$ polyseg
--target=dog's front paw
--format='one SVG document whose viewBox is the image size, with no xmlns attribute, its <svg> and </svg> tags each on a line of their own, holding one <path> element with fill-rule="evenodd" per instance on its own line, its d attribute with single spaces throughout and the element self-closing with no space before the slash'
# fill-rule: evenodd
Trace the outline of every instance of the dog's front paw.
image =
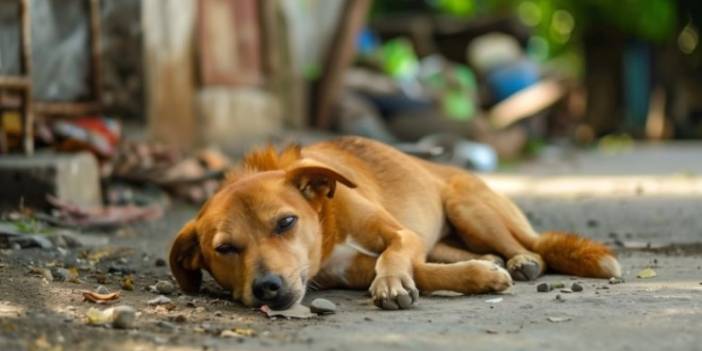
<svg viewBox="0 0 702 351">
<path fill-rule="evenodd" d="M 375 278 L 369 290 L 373 298 L 374 305 L 382 309 L 388 310 L 409 309 L 418 299 L 419 293 L 412 278 L 408 275 L 402 275 L 400 276 L 380 276 Z"/>
</svg>

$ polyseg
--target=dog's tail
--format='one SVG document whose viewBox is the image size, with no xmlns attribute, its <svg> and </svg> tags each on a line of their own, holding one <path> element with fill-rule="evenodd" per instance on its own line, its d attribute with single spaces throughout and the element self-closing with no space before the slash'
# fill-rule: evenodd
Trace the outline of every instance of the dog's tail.
<svg viewBox="0 0 702 351">
<path fill-rule="evenodd" d="M 548 267 L 555 272 L 583 277 L 604 278 L 619 277 L 621 273 L 620 265 L 611 250 L 603 244 L 574 234 L 558 232 L 548 232 L 538 236 L 532 244 L 533 251 L 541 255 Z"/>
</svg>

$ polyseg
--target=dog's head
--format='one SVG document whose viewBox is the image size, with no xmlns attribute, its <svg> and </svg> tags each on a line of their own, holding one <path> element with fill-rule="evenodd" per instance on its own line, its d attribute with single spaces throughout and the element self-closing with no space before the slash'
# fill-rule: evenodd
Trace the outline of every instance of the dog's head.
<svg viewBox="0 0 702 351">
<path fill-rule="evenodd" d="M 202 278 L 201 269 L 207 270 L 221 286 L 232 292 L 233 298 L 251 306 L 265 304 L 274 309 L 285 309 L 300 301 L 304 295 L 307 281 L 320 270 L 322 251 L 322 226 L 320 216 L 324 203 L 334 196 L 337 182 L 350 187 L 356 187 L 351 181 L 333 169 L 312 161 L 301 160 L 283 170 L 270 170 L 259 172 L 251 172 L 226 183 L 203 207 L 198 216 L 183 227 L 172 246 L 170 254 L 170 264 L 172 272 L 181 288 L 188 293 L 198 292 Z"/>
</svg>

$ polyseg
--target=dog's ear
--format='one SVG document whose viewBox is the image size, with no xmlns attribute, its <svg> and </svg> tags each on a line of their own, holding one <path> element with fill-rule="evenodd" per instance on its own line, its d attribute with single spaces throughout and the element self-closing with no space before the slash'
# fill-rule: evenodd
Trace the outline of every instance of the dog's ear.
<svg viewBox="0 0 702 351">
<path fill-rule="evenodd" d="M 195 221 L 191 220 L 183 227 L 171 247 L 169 260 L 171 271 L 181 289 L 187 293 L 194 293 L 198 292 L 202 281 L 202 257 L 195 228 Z"/>
<path fill-rule="evenodd" d="M 286 171 L 286 179 L 300 190 L 305 197 L 310 200 L 324 197 L 331 198 L 334 196 L 337 182 L 341 183 L 351 188 L 355 188 L 356 184 L 335 170 L 320 163 L 312 161 L 301 162 Z"/>
</svg>

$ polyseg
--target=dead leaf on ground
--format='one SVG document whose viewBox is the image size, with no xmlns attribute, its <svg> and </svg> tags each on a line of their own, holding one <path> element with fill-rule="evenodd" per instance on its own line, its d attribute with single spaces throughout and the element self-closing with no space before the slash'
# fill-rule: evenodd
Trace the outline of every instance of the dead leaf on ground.
<svg viewBox="0 0 702 351">
<path fill-rule="evenodd" d="M 127 290 L 130 291 L 134 290 L 134 284 L 132 275 L 126 275 L 128 276 L 124 276 L 121 281 L 121 287 L 123 290 Z"/>
<path fill-rule="evenodd" d="M 647 279 L 652 278 L 657 276 L 656 271 L 649 267 L 642 270 L 637 274 L 637 278 L 643 279 Z"/>
<path fill-rule="evenodd" d="M 311 312 L 309 308 L 300 304 L 297 304 L 286 310 L 273 310 L 266 305 L 261 306 L 260 310 L 269 318 L 278 317 L 283 317 L 287 319 L 306 319 L 317 316 Z"/>
<path fill-rule="evenodd" d="M 102 325 L 110 323 L 112 321 L 113 317 L 114 308 L 109 308 L 104 310 L 100 310 L 96 308 L 92 307 L 86 312 L 87 324 L 94 325 Z"/>
<path fill-rule="evenodd" d="M 119 292 L 114 292 L 106 294 L 101 294 L 91 291 L 85 291 L 82 293 L 85 301 L 89 301 L 95 303 L 102 304 L 106 304 L 118 300 L 120 296 Z"/>
<path fill-rule="evenodd" d="M 251 337 L 256 336 L 256 332 L 254 329 L 248 328 L 231 328 L 233 329 L 228 329 L 221 332 L 220 336 L 223 337 Z"/>
</svg>

